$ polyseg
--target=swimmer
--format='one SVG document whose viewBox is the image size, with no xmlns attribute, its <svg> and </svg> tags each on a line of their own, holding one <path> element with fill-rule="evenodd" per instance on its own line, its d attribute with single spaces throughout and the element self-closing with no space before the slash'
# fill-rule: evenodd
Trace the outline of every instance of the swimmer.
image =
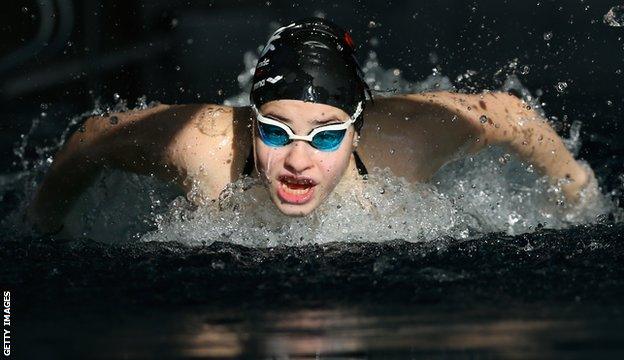
<svg viewBox="0 0 624 360">
<path fill-rule="evenodd" d="M 569 203 L 575 203 L 593 175 L 575 160 L 556 133 L 541 116 L 516 97 L 499 91 L 474 94 L 439 92 L 400 95 L 373 99 L 354 56 L 355 46 L 349 34 L 327 20 L 312 18 L 298 21 L 277 30 L 270 38 L 257 63 L 251 90 L 251 107 L 233 107 L 205 104 L 159 105 L 152 108 L 89 118 L 56 155 L 28 210 L 29 217 L 41 232 L 55 232 L 62 229 L 64 219 L 74 202 L 90 185 L 102 169 L 109 168 L 149 175 L 177 183 L 186 192 L 199 192 L 199 199 L 217 199 L 224 188 L 242 176 L 259 177 L 264 182 L 274 205 L 286 216 L 304 216 L 314 211 L 343 179 L 359 179 L 372 167 L 388 168 L 395 174 L 413 182 L 428 181 L 445 163 L 495 145 L 504 147 L 558 184 Z"/>
</svg>

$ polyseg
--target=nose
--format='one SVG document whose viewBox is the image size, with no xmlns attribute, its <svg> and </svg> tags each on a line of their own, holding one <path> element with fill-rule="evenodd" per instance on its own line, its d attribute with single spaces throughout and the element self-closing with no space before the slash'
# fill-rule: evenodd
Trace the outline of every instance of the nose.
<svg viewBox="0 0 624 360">
<path fill-rule="evenodd" d="M 288 147 L 290 147 L 289 151 L 285 158 L 284 163 L 285 168 L 290 171 L 296 174 L 300 174 L 304 171 L 312 167 L 313 161 L 310 155 L 311 147 L 306 143 L 302 141 L 295 141 Z"/>
</svg>

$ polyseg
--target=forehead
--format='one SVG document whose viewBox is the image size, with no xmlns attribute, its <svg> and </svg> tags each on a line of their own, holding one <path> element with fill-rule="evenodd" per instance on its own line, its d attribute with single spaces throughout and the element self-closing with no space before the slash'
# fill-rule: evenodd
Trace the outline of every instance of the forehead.
<svg viewBox="0 0 624 360">
<path fill-rule="evenodd" d="M 345 121 L 349 119 L 349 115 L 341 109 L 330 105 L 309 102 L 305 102 L 300 100 L 276 100 L 265 103 L 259 108 L 260 112 L 266 115 L 272 115 L 280 118 L 280 120 L 295 122 L 303 121 L 313 123 L 333 120 L 334 121 Z"/>
</svg>

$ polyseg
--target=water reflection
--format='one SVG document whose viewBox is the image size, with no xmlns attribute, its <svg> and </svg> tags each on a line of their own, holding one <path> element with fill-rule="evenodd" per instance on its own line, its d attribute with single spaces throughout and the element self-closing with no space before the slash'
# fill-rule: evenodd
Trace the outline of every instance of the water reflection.
<svg viewBox="0 0 624 360">
<path fill-rule="evenodd" d="M 29 359 L 45 353 L 53 357 L 151 358 L 367 358 L 448 357 L 483 356 L 500 358 L 559 357 L 574 351 L 574 355 L 593 354 L 612 355 L 622 351 L 623 334 L 617 331 L 623 324 L 621 313 L 601 308 L 591 309 L 583 308 L 567 309 L 543 306 L 499 309 L 495 306 L 445 308 L 424 304 L 410 306 L 389 304 L 364 307 L 319 307 L 291 310 L 232 309 L 195 307 L 179 307 L 175 310 L 150 308 L 97 310 L 91 311 L 80 310 L 70 318 L 59 313 L 47 312 L 21 321 L 20 344 L 15 351 Z M 71 339 L 72 347 L 61 346 Z M 58 333 L 58 327 L 67 331 Z"/>
</svg>

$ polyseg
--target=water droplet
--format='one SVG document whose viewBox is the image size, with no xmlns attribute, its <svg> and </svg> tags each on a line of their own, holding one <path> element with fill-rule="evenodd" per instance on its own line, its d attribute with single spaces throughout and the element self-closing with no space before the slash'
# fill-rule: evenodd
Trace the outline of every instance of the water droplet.
<svg viewBox="0 0 624 360">
<path fill-rule="evenodd" d="M 390 154 L 393 155 L 397 152 L 396 151 L 395 149 L 390 149 Z"/>
<path fill-rule="evenodd" d="M 380 26 L 380 24 L 375 22 L 375 21 L 370 20 L 372 21 L 369 21 L 368 26 L 370 28 L 375 28 Z"/>
<path fill-rule="evenodd" d="M 48 104 L 46 103 L 41 103 L 40 105 L 40 109 L 43 110 L 49 109 L 48 108 Z"/>
<path fill-rule="evenodd" d="M 530 67 L 525 65 L 526 66 L 523 66 L 520 72 L 521 74 L 526 75 L 530 72 Z"/>
<path fill-rule="evenodd" d="M 119 121 L 118 117 L 116 116 L 111 116 L 109 119 L 109 123 L 112 125 L 116 125 Z"/>
<path fill-rule="evenodd" d="M 29 12 L 29 8 L 25 6 L 24 5 L 21 9 L 22 13 L 27 13 Z"/>
<path fill-rule="evenodd" d="M 487 123 L 488 119 L 486 115 L 481 115 L 479 119 L 480 123 L 483 124 Z"/>
<path fill-rule="evenodd" d="M 547 32 L 543 34 L 543 39 L 546 41 L 550 41 L 553 37 L 553 33 L 551 32 Z"/>
<path fill-rule="evenodd" d="M 562 93 L 567 89 L 568 85 L 566 82 L 558 82 L 555 86 L 556 91 L 560 93 Z"/>
<path fill-rule="evenodd" d="M 178 65 L 176 65 L 175 68 L 176 71 L 180 71 L 181 69 L 182 68 Z"/>
<path fill-rule="evenodd" d="M 78 128 L 78 130 L 79 132 L 84 133 L 86 130 L 86 128 L 84 124 L 82 125 Z"/>
<path fill-rule="evenodd" d="M 603 17 L 603 22 L 608 25 L 614 27 L 624 27 L 624 5 L 613 6 Z"/>
<path fill-rule="evenodd" d="M 47 113 L 46 112 L 42 112 L 41 111 L 40 116 L 43 118 L 47 117 Z"/>
<path fill-rule="evenodd" d="M 225 262 L 221 260 L 216 260 L 211 263 L 211 267 L 216 270 L 221 270 L 225 268 L 226 266 Z"/>
<path fill-rule="evenodd" d="M 394 69 L 393 71 L 393 75 L 398 76 L 401 74 L 401 73 L 400 69 Z"/>
<path fill-rule="evenodd" d="M 622 74 L 622 70 L 620 69 L 618 69 L 614 72 L 618 75 Z"/>
<path fill-rule="evenodd" d="M 376 126 L 376 131 L 379 132 L 381 131 L 381 126 L 379 125 Z"/>
<path fill-rule="evenodd" d="M 172 22 L 170 23 L 172 28 L 173 28 L 177 27 L 179 23 L 178 19 L 174 18 L 170 21 Z"/>
<path fill-rule="evenodd" d="M 120 95 L 118 93 L 114 93 L 113 95 L 113 99 L 116 101 L 119 101 L 120 99 Z"/>
<path fill-rule="evenodd" d="M 607 100 L 606 103 L 609 107 L 610 106 L 614 103 L 610 100 Z"/>
</svg>

